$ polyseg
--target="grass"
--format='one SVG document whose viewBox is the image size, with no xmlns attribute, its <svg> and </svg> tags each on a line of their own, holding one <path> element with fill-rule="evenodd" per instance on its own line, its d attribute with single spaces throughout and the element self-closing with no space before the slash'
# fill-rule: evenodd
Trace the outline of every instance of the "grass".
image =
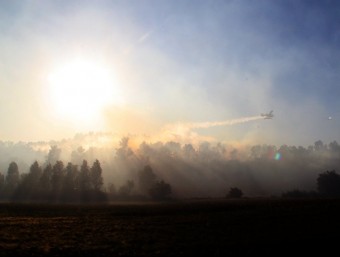
<svg viewBox="0 0 340 257">
<path fill-rule="evenodd" d="M 255 200 L 203 200 L 175 202 L 171 203 L 127 204 L 120 203 L 103 205 L 59 205 L 37 204 L 0 204 L 0 256 L 82 256 L 86 255 L 105 256 L 185 256 L 194 255 L 199 256 L 252 255 L 257 253 L 270 254 L 314 253 L 319 252 L 324 254 L 336 248 L 340 226 L 340 200 L 291 200 L 267 199 Z"/>
</svg>

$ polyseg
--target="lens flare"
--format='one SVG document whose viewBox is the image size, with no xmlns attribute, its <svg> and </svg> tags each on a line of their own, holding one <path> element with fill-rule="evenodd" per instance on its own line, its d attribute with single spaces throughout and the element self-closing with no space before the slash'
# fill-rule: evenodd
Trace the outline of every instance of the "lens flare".
<svg viewBox="0 0 340 257">
<path fill-rule="evenodd" d="M 279 161 L 281 158 L 281 153 L 277 152 L 274 157 L 275 160 Z"/>
</svg>

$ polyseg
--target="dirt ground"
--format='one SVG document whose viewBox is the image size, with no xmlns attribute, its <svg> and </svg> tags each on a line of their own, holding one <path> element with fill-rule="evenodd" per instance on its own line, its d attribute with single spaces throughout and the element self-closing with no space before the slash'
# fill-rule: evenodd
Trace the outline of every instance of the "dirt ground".
<svg viewBox="0 0 340 257">
<path fill-rule="evenodd" d="M 263 199 L 227 200 L 197 200 L 163 203 L 115 203 L 104 205 L 64 205 L 32 204 L 18 204 L 4 203 L 0 204 L 0 256 L 155 256 L 213 256 L 266 254 L 275 255 L 281 254 L 312 253 L 326 254 L 337 248 L 339 240 L 340 218 L 340 200 L 295 200 Z"/>
</svg>

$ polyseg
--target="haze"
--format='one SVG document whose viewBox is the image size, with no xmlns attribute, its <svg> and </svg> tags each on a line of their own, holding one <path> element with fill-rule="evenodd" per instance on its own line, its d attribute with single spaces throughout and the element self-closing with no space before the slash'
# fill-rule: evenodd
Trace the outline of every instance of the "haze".
<svg viewBox="0 0 340 257">
<path fill-rule="evenodd" d="M 163 131 L 177 124 L 208 122 L 220 122 L 247 117 L 253 117 L 273 109 L 275 116 L 273 120 L 260 119 L 233 125 L 194 129 L 189 134 L 199 140 L 212 140 L 230 143 L 253 143 L 308 145 L 320 139 L 326 142 L 339 141 L 340 113 L 338 97 L 339 93 L 339 5 L 337 1 L 320 2 L 314 1 L 120 1 L 1 1 L 0 19 L 0 116 L 1 120 L 0 137 L 2 141 L 22 141 L 59 140 L 63 138 L 71 138 L 77 133 L 108 131 L 122 135 L 135 134 L 162 139 Z M 81 63 L 57 79 L 58 83 L 51 88 L 50 77 L 77 62 Z"/>
</svg>

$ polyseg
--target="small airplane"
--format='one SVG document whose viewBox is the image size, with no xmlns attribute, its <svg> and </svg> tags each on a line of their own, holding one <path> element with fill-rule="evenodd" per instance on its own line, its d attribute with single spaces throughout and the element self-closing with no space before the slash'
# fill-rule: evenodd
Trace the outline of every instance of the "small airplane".
<svg viewBox="0 0 340 257">
<path fill-rule="evenodd" d="M 263 119 L 272 119 L 274 117 L 273 112 L 273 110 L 272 110 L 268 113 L 261 113 L 261 116 L 265 118 Z"/>
</svg>

